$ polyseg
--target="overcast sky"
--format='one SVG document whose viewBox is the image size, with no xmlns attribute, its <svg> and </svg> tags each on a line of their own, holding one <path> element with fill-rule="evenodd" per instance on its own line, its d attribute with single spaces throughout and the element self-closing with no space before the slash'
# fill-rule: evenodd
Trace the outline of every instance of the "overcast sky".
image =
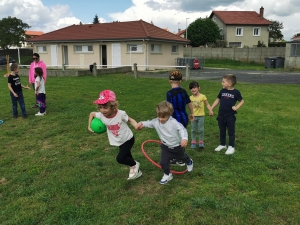
<svg viewBox="0 0 300 225">
<path fill-rule="evenodd" d="M 124 21 L 143 20 L 150 23 L 151 21 L 157 26 L 163 28 L 167 28 L 172 32 L 177 32 L 178 28 L 185 29 L 187 24 L 192 22 L 200 17 L 204 18 L 209 16 L 213 10 L 229 10 L 252 11 L 259 12 L 260 7 L 264 6 L 264 16 L 266 19 L 277 20 L 283 23 L 284 28 L 282 31 L 285 40 L 290 41 L 293 35 L 300 32 L 300 0 L 283 0 L 279 1 L 271 0 L 236 0 L 238 1 L 230 0 L 110 0 L 106 1 L 94 0 L 85 0 L 83 1 L 73 0 L 0 0 L 0 18 L 11 16 L 20 19 L 31 26 L 30 30 L 48 32 L 81 22 L 84 24 L 88 23 L 92 23 L 96 14 L 98 15 L 100 22 Z"/>
</svg>

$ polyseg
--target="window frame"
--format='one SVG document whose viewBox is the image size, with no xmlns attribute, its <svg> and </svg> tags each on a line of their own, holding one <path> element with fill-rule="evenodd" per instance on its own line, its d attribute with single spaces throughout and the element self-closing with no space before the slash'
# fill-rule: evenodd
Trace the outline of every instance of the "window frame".
<svg viewBox="0 0 300 225">
<path fill-rule="evenodd" d="M 228 43 L 229 47 L 235 48 L 233 47 L 242 48 L 242 42 L 230 42 Z"/>
<path fill-rule="evenodd" d="M 291 43 L 290 56 L 291 57 L 300 57 L 300 43 Z"/>
<path fill-rule="evenodd" d="M 86 53 L 93 53 L 93 45 L 75 45 L 73 46 L 74 52 L 75 53 L 81 53 L 79 54 Z M 78 48 L 76 47 L 81 47 L 81 51 L 76 49 Z"/>
<path fill-rule="evenodd" d="M 179 54 L 179 45 L 171 45 L 171 54 Z M 176 51 L 173 51 L 173 48 L 176 48 Z"/>
<path fill-rule="evenodd" d="M 162 52 L 162 44 L 150 44 L 150 51 L 153 55 L 153 53 L 156 54 L 161 54 Z M 158 52 L 157 50 L 158 48 Z"/>
<path fill-rule="evenodd" d="M 45 45 L 38 45 L 37 47 L 36 45 L 37 53 L 47 53 L 47 46 Z"/>
<path fill-rule="evenodd" d="M 127 44 L 127 53 L 143 53 L 143 45 L 141 44 Z M 135 49 L 132 48 L 134 47 Z"/>
<path fill-rule="evenodd" d="M 253 30 L 253 36 L 261 36 L 261 28 L 259 27 L 254 27 Z M 255 34 L 255 32 L 257 29 L 257 34 Z"/>
<path fill-rule="evenodd" d="M 236 27 L 235 36 L 243 36 L 243 27 Z M 240 32 L 237 31 L 240 30 Z"/>
</svg>

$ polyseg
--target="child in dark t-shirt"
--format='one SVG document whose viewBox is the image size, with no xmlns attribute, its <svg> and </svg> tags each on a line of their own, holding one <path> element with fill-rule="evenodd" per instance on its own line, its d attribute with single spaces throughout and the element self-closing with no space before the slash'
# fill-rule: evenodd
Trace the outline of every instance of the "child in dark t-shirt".
<svg viewBox="0 0 300 225">
<path fill-rule="evenodd" d="M 219 93 L 215 101 L 211 107 L 212 111 L 218 104 L 220 104 L 219 108 L 218 117 L 217 117 L 220 133 L 220 145 L 214 151 L 221 151 L 222 149 L 226 149 L 226 129 L 228 130 L 229 142 L 228 148 L 225 154 L 229 155 L 235 153 L 234 143 L 235 145 L 235 123 L 236 119 L 235 115 L 237 110 L 244 104 L 244 101 L 241 94 L 239 90 L 235 89 L 234 86 L 236 83 L 236 78 L 233 74 L 228 74 L 223 77 L 222 82 L 223 89 Z M 236 105 L 235 105 L 237 101 L 240 102 Z"/>
</svg>

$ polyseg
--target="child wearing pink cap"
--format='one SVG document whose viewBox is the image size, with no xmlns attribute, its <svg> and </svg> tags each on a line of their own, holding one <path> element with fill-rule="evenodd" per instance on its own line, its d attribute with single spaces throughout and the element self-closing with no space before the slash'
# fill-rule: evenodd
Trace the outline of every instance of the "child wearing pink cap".
<svg viewBox="0 0 300 225">
<path fill-rule="evenodd" d="M 88 130 L 93 133 L 95 132 L 91 128 L 91 122 L 93 119 L 95 117 L 99 119 L 106 125 L 107 129 L 107 133 L 110 145 L 119 147 L 119 152 L 116 158 L 117 162 L 121 164 L 128 165 L 130 169 L 128 180 L 136 179 L 142 175 L 142 173 L 139 169 L 140 163 L 134 160 L 131 153 L 131 149 L 134 144 L 135 139 L 133 133 L 126 123 L 129 122 L 134 128 L 137 124 L 136 121 L 128 116 L 126 112 L 118 109 L 119 104 L 116 100 L 116 96 L 114 92 L 110 90 L 104 90 L 99 94 L 99 98 L 93 103 L 98 105 L 99 112 L 91 112 L 89 117 L 88 124 Z"/>
</svg>

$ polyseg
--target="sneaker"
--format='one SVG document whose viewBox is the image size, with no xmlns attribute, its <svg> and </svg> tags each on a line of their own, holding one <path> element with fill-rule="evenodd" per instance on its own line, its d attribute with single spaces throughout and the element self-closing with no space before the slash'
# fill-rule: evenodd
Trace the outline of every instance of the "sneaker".
<svg viewBox="0 0 300 225">
<path fill-rule="evenodd" d="M 233 154 L 235 151 L 234 147 L 231 146 L 230 145 L 225 153 L 227 155 Z"/>
<path fill-rule="evenodd" d="M 133 180 L 139 178 L 142 174 L 141 170 L 138 170 L 138 172 L 134 174 L 136 175 L 132 177 L 128 177 L 127 180 Z"/>
<path fill-rule="evenodd" d="M 214 150 L 217 151 L 221 151 L 222 149 L 226 149 L 226 145 L 222 146 L 224 145 L 220 145 Z"/>
<path fill-rule="evenodd" d="M 193 170 L 193 161 L 191 158 L 190 161 L 191 159 L 190 163 L 185 164 L 187 165 L 187 169 L 189 173 L 190 172 Z"/>
<path fill-rule="evenodd" d="M 199 141 L 199 146 L 200 148 L 204 148 L 204 142 L 203 141 Z"/>
<path fill-rule="evenodd" d="M 23 117 L 24 118 L 26 119 L 28 117 L 27 114 L 24 114 Z"/>
<path fill-rule="evenodd" d="M 130 167 L 130 170 L 128 179 L 132 179 L 137 176 L 137 175 L 139 171 L 140 163 L 136 161 L 136 165 L 132 167 Z"/>
<path fill-rule="evenodd" d="M 191 148 L 194 148 L 192 149 L 196 148 L 196 142 L 197 141 L 193 140 L 191 142 Z"/>
<path fill-rule="evenodd" d="M 38 112 L 38 113 L 34 115 L 36 116 L 44 116 L 46 114 Z"/>
<path fill-rule="evenodd" d="M 170 181 L 174 178 L 173 177 L 172 173 L 169 173 L 169 175 L 164 174 L 164 175 L 160 181 L 160 184 L 164 185 L 165 184 L 169 181 Z"/>
<path fill-rule="evenodd" d="M 181 166 L 185 166 L 186 165 L 182 160 L 174 159 L 170 161 L 171 166 L 172 165 Z"/>
</svg>

